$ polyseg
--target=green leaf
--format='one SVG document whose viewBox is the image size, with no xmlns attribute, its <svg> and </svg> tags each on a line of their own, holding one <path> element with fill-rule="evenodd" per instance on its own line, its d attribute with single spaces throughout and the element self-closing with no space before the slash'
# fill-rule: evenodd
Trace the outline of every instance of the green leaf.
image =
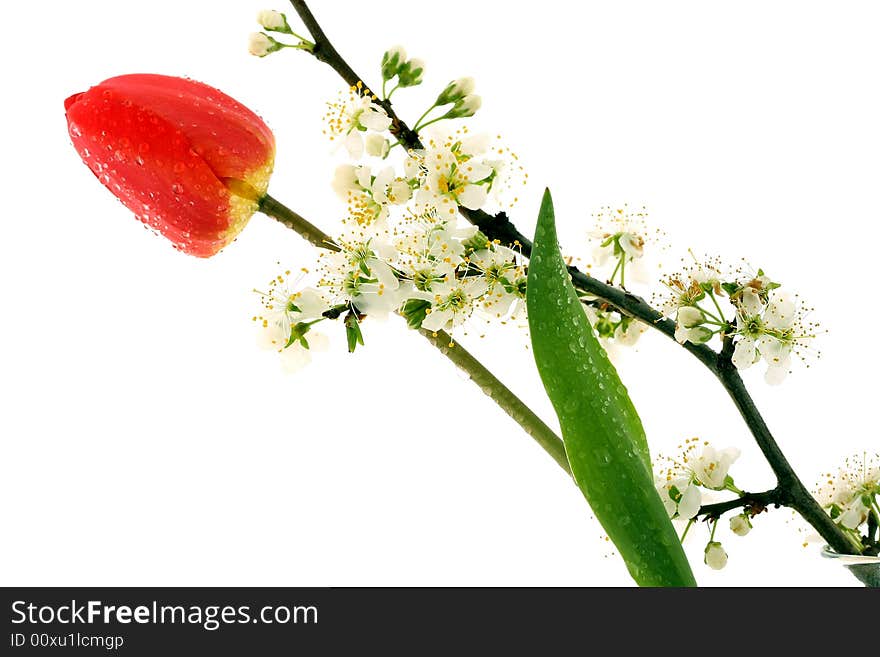
<svg viewBox="0 0 880 657">
<path fill-rule="evenodd" d="M 364 346 L 363 334 L 362 334 L 358 317 L 354 312 L 349 311 L 344 320 L 344 323 L 346 331 L 348 350 L 349 353 L 354 353 L 358 345 Z"/>
<path fill-rule="evenodd" d="M 552 202 L 548 189 L 542 201 L 529 269 L 527 303 L 533 352 L 542 381 L 559 419 L 564 443 L 574 478 L 609 537 L 613 541 L 635 581 L 642 586 L 695 586 L 695 580 L 676 534 L 654 485 L 644 429 L 633 405 L 613 366 L 593 333 L 571 281 L 558 246 Z"/>
<path fill-rule="evenodd" d="M 415 329 L 419 329 L 427 315 L 427 311 L 432 305 L 430 301 L 418 299 L 408 299 L 404 305 L 401 312 L 406 319 L 410 328 Z"/>
</svg>

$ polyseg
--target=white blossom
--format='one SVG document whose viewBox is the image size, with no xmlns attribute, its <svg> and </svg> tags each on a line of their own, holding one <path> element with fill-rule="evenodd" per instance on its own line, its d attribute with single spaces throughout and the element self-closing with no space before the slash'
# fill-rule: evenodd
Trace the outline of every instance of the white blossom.
<svg viewBox="0 0 880 657">
<path fill-rule="evenodd" d="M 643 334 L 647 332 L 648 328 L 643 322 L 633 319 L 623 320 L 615 327 L 614 339 L 617 344 L 624 346 L 633 346 Z"/>
<path fill-rule="evenodd" d="M 369 167 L 344 164 L 337 167 L 332 183 L 333 189 L 341 199 L 348 203 L 349 219 L 360 225 L 383 224 L 389 215 L 389 206 L 402 205 L 408 202 L 412 194 L 411 186 L 407 180 L 397 177 L 392 167 L 386 167 L 374 176 Z"/>
<path fill-rule="evenodd" d="M 697 482 L 704 487 L 715 490 L 723 490 L 726 486 L 726 481 L 731 466 L 740 457 L 740 450 L 732 447 L 721 450 L 717 450 L 710 445 L 706 445 L 700 455 L 691 463 L 691 469 Z"/>
<path fill-rule="evenodd" d="M 470 316 L 474 309 L 475 305 L 486 292 L 488 287 L 486 281 L 480 277 L 459 279 L 436 284 L 432 287 L 431 298 L 432 305 L 421 326 L 429 331 L 437 331 L 457 326 Z"/>
<path fill-rule="evenodd" d="M 279 276 L 270 283 L 268 291 L 259 293 L 261 297 L 262 311 L 253 318 L 259 327 L 258 341 L 261 347 L 278 352 L 283 370 L 291 373 L 310 363 L 312 350 L 324 350 L 328 343 L 326 336 L 312 329 L 312 325 L 321 321 L 323 313 L 330 308 L 321 292 L 313 288 L 294 290 L 287 284 L 285 276 Z"/>
<path fill-rule="evenodd" d="M 791 355 L 798 346 L 802 346 L 814 337 L 810 327 L 805 327 L 796 302 L 793 298 L 783 291 L 774 289 L 766 293 L 766 301 L 752 289 L 744 289 L 739 297 L 735 336 L 736 340 L 732 360 L 737 369 L 745 370 L 763 359 L 768 365 L 765 378 L 769 384 L 778 384 L 785 378 L 791 367 Z"/>
<path fill-rule="evenodd" d="M 714 541 L 710 541 L 706 546 L 704 554 L 704 562 L 711 568 L 715 570 L 722 570 L 727 564 L 728 560 L 728 556 L 720 542 Z"/>
<path fill-rule="evenodd" d="M 325 119 L 327 126 L 327 131 L 331 140 L 341 139 L 351 158 L 357 160 L 364 154 L 364 133 L 371 131 L 381 133 L 387 130 L 391 124 L 391 119 L 380 105 L 374 101 L 376 98 L 361 88 L 356 87 L 349 92 L 348 98 L 330 104 Z"/>
<path fill-rule="evenodd" d="M 479 159 L 481 144 L 475 139 L 457 140 L 453 136 L 442 139 L 430 139 L 425 150 L 412 153 L 417 162 L 420 176 L 420 187 L 416 196 L 419 213 L 434 210 L 442 217 L 455 216 L 459 205 L 474 210 L 481 208 L 487 199 L 491 184 L 489 179 L 493 172 L 493 168 Z"/>
<path fill-rule="evenodd" d="M 876 499 L 880 493 L 880 454 L 869 457 L 866 453 L 860 456 L 848 459 L 844 467 L 835 475 L 828 474 L 825 481 L 818 491 L 817 496 L 820 503 L 838 524 L 849 530 L 856 530 L 867 521 L 871 514 L 875 514 L 875 520 L 880 524 L 880 508 Z"/>
<path fill-rule="evenodd" d="M 596 226 L 588 233 L 593 242 L 592 257 L 596 266 L 608 272 L 608 280 L 624 286 L 628 283 L 642 283 L 648 280 L 648 269 L 644 263 L 645 247 L 656 242 L 659 231 L 649 231 L 646 221 L 647 214 L 644 207 L 637 211 L 631 211 L 628 206 L 617 207 L 605 206 L 592 215 Z"/>
<path fill-rule="evenodd" d="M 677 518 L 688 520 L 696 516 L 701 506 L 702 494 L 698 486 L 694 484 L 690 477 L 680 477 L 673 479 L 665 479 L 660 477 L 656 486 L 659 495 L 670 518 Z"/>
<path fill-rule="evenodd" d="M 396 252 L 392 245 L 377 235 L 365 236 L 362 232 L 351 236 L 338 238 L 337 242 L 342 250 L 338 252 L 322 254 L 322 276 L 320 285 L 332 294 L 336 303 L 351 303 L 361 313 L 381 319 L 397 309 L 402 301 L 402 292 L 399 280 L 390 264 L 396 258 Z"/>
<path fill-rule="evenodd" d="M 745 536 L 752 530 L 752 525 L 747 515 L 743 514 L 738 514 L 730 518 L 729 525 L 732 532 L 739 536 Z"/>
</svg>

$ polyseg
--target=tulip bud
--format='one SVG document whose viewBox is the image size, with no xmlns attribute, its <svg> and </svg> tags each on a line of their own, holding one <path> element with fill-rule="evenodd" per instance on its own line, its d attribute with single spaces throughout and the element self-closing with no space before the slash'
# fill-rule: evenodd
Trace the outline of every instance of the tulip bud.
<svg viewBox="0 0 880 657">
<path fill-rule="evenodd" d="M 405 63 L 406 57 L 406 52 L 402 46 L 397 46 L 383 53 L 381 65 L 382 78 L 386 81 L 390 80 L 397 75 L 401 67 Z"/>
<path fill-rule="evenodd" d="M 475 83 L 474 79 L 470 77 L 466 77 L 454 81 L 448 84 L 438 97 L 435 105 L 440 106 L 456 102 L 473 93 L 475 89 Z"/>
<path fill-rule="evenodd" d="M 260 199 L 265 195 L 274 162 L 275 145 L 273 133 L 257 115 L 217 89 L 188 79 L 147 74 L 113 77 L 86 91 L 69 97 L 65 102 L 69 134 L 79 155 L 104 185 L 145 224 L 167 237 L 178 250 L 204 258 L 215 254 L 235 238 L 259 206 Z"/>
<path fill-rule="evenodd" d="M 421 84 L 425 65 L 421 59 L 414 58 L 405 62 L 398 71 L 398 82 L 400 87 L 412 87 Z"/>
<path fill-rule="evenodd" d="M 452 109 L 447 112 L 445 116 L 450 119 L 457 118 L 465 118 L 473 116 L 480 108 L 482 103 L 480 95 L 471 94 L 456 102 Z"/>
</svg>

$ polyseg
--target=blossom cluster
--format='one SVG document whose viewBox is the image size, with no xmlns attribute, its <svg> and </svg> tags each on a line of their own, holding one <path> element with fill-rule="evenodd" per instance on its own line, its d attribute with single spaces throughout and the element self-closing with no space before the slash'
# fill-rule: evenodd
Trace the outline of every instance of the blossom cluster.
<svg viewBox="0 0 880 657">
<path fill-rule="evenodd" d="M 491 204 L 501 207 L 519 200 L 509 192 L 527 178 L 514 153 L 486 135 L 473 135 L 466 126 L 443 130 L 425 129 L 428 124 L 471 116 L 479 105 L 472 78 L 464 78 L 448 83 L 416 126 L 423 147 L 406 149 L 394 138 L 392 121 L 380 98 L 360 82 L 327 106 L 324 131 L 331 143 L 343 146 L 347 161 L 336 168 L 331 185 L 346 209 L 341 231 L 318 257 L 310 287 L 291 286 L 283 275 L 261 295 L 264 310 L 254 318 L 264 330 L 263 343 L 280 351 L 287 370 L 308 363 L 305 353 L 315 343 L 313 326 L 324 320 L 343 320 L 350 352 L 364 342 L 361 324 L 367 318 L 382 319 L 393 313 L 402 315 L 413 329 L 453 332 L 475 314 L 486 320 L 519 321 L 525 311 L 526 265 L 519 251 L 492 241 L 459 216 L 460 207 L 476 211 Z M 409 58 L 400 46 L 386 52 L 381 63 L 383 82 L 397 80 L 397 87 L 382 92 L 386 98 L 398 88 L 420 84 L 425 64 Z M 436 107 L 445 111 L 441 116 L 425 120 Z"/>
<path fill-rule="evenodd" d="M 697 519 L 702 506 L 707 500 L 705 495 L 720 491 L 729 491 L 741 496 L 743 492 L 736 486 L 729 470 L 741 453 L 735 448 L 717 449 L 708 443 L 697 438 L 689 438 L 681 446 L 682 454 L 674 459 L 667 459 L 658 469 L 655 480 L 657 490 L 670 518 L 687 522 L 681 538 L 682 542 Z M 719 518 L 710 518 L 710 536 L 704 550 L 704 562 L 711 568 L 718 570 L 726 565 L 728 556 L 721 543 L 715 539 Z M 745 536 L 752 528 L 751 520 L 752 512 L 746 508 L 729 519 L 730 531 L 739 536 Z"/>
<path fill-rule="evenodd" d="M 681 343 L 704 344 L 717 336 L 733 345 L 731 359 L 737 369 L 744 370 L 762 361 L 767 365 L 765 380 L 771 384 L 779 384 L 791 370 L 792 355 L 805 356 L 821 327 L 807 318 L 812 310 L 804 306 L 797 295 L 789 292 L 759 269 L 755 272 L 742 268 L 727 272 L 719 260 L 697 261 L 682 271 L 668 277 L 663 283 L 669 293 L 663 304 L 664 313 L 674 318 L 676 324 L 675 339 Z M 722 303 L 730 309 L 725 313 Z"/>
<path fill-rule="evenodd" d="M 863 543 L 861 536 L 863 531 L 868 540 L 876 545 L 878 540 L 877 533 L 880 526 L 880 506 L 877 501 L 880 496 L 880 455 L 863 454 L 857 457 L 851 457 L 836 474 L 827 473 L 817 492 L 817 498 L 841 530 L 852 540 L 855 547 L 861 551 Z"/>
</svg>

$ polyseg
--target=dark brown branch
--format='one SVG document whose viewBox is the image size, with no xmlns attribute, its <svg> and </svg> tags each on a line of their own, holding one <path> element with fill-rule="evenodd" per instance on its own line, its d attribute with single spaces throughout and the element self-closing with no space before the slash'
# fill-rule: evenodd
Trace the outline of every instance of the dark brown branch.
<svg viewBox="0 0 880 657">
<path fill-rule="evenodd" d="M 759 493 L 744 493 L 739 497 L 728 501 L 702 506 L 698 512 L 697 517 L 703 516 L 708 519 L 717 519 L 729 511 L 740 508 L 750 512 L 754 515 L 773 505 L 778 507 L 785 505 L 785 494 L 779 487 Z"/>
</svg>

